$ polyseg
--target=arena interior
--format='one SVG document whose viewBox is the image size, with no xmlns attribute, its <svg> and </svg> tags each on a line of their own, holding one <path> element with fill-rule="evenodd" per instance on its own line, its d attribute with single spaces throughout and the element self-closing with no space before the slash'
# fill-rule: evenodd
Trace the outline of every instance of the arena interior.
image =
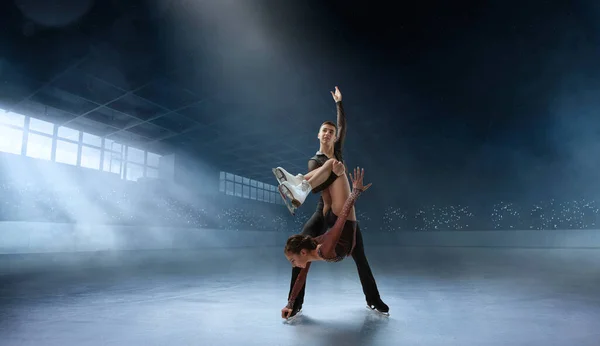
<svg viewBox="0 0 600 346">
<path fill-rule="evenodd" d="M 559 345 L 596 346 L 600 344 L 600 255 L 598 159 L 600 90 L 598 6 L 588 2 L 434 2 L 391 5 L 383 2 L 239 0 L 112 0 L 3 1 L 0 64 L 0 342 L 4 345 L 461 345 Z M 308 276 L 302 313 L 291 322 L 281 319 L 281 309 L 287 304 L 292 268 L 282 252 L 288 236 L 298 233 L 315 211 L 319 195 L 313 193 L 292 216 L 284 204 L 271 169 L 280 166 L 295 174 L 306 172 L 308 160 L 319 150 L 318 128 L 326 120 L 336 121 L 336 105 L 330 93 L 337 85 L 341 91 L 348 125 L 343 157 L 347 167 L 365 167 L 365 180 L 374 184 L 355 204 L 367 256 L 383 300 L 391 308 L 389 317 L 368 309 L 352 257 L 338 263 L 315 263 Z"/>
</svg>

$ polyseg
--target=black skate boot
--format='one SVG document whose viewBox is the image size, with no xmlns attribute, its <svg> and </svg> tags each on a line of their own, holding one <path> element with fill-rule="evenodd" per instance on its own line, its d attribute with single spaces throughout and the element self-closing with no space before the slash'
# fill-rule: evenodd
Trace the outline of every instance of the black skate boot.
<svg viewBox="0 0 600 346">
<path fill-rule="evenodd" d="M 389 316 L 389 307 L 379 298 L 369 301 L 367 301 L 367 307 L 372 310 L 376 311 L 381 314 L 387 316 Z"/>
</svg>

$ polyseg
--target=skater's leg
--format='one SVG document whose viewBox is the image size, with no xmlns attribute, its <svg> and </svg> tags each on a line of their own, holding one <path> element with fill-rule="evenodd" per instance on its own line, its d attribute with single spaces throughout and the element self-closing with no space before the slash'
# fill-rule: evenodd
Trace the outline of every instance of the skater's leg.
<svg viewBox="0 0 600 346">
<path fill-rule="evenodd" d="M 292 315 L 289 317 L 293 317 L 298 311 L 302 309 L 302 308 L 305 292 L 306 282 L 305 284 L 298 295 L 294 303 Z M 292 275 L 290 285 L 290 290 L 288 296 L 288 301 L 297 278 L 302 268 L 298 267 L 293 267 L 292 270 Z"/>
<path fill-rule="evenodd" d="M 321 166 L 305 174 L 299 174 L 294 176 L 281 167 L 276 167 L 273 171 L 279 183 L 282 184 L 286 182 L 291 185 L 300 185 L 303 181 L 307 181 L 311 187 L 320 187 L 320 191 L 326 188 L 326 186 L 320 186 L 328 181 L 329 177 L 333 172 L 333 165 L 336 160 L 334 159 L 329 159 Z"/>
<path fill-rule="evenodd" d="M 336 160 L 334 159 L 329 159 L 320 167 L 304 175 L 304 177 L 309 183 L 312 187 L 316 187 L 326 182 L 332 172 L 333 164 Z"/>
<path fill-rule="evenodd" d="M 368 305 L 373 307 L 381 312 L 386 313 L 389 311 L 389 307 L 381 300 L 377 285 L 364 251 L 364 244 L 359 225 L 357 223 L 356 230 L 356 244 L 352 256 L 355 262 L 365 297 Z"/>
<path fill-rule="evenodd" d="M 334 214 L 339 216 L 342 212 L 344 206 L 350 195 L 350 186 L 348 178 L 341 178 L 335 180 L 328 189 L 330 197 L 331 205 L 331 209 Z M 356 221 L 356 218 L 354 206 L 352 206 L 348 215 L 347 220 L 352 221 Z"/>
<path fill-rule="evenodd" d="M 294 185 L 293 179 L 284 180 L 280 183 L 279 190 L 283 197 L 286 196 L 291 201 L 292 205 L 296 208 L 303 204 L 307 196 L 313 191 L 313 187 L 319 187 L 328 180 L 333 171 L 333 166 L 336 160 L 330 159 L 322 166 L 308 173 L 301 182 L 300 184 Z M 280 176 L 287 177 L 291 175 L 279 167 L 274 169 L 275 175 Z M 337 179 L 332 183 L 330 188 L 334 186 L 339 179 Z M 341 204 L 341 208 L 345 202 L 345 199 Z M 351 217 L 355 217 L 353 211 Z M 347 179 L 342 179 L 343 180 L 347 181 Z"/>
</svg>

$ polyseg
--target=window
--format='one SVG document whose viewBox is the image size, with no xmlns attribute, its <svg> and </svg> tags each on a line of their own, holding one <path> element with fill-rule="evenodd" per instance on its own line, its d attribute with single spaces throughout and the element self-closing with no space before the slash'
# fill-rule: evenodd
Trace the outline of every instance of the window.
<svg viewBox="0 0 600 346">
<path fill-rule="evenodd" d="M 61 140 L 57 140 L 56 147 L 56 152 L 55 161 L 61 163 L 73 165 L 77 165 L 78 144 L 73 143 Z"/>
<path fill-rule="evenodd" d="M 159 174 L 158 169 L 149 167 L 147 167 L 146 170 L 146 177 L 151 178 L 159 178 Z"/>
<path fill-rule="evenodd" d="M 144 164 L 145 162 L 144 155 L 144 151 L 142 150 L 130 147 L 127 147 L 127 161 L 140 164 Z"/>
<path fill-rule="evenodd" d="M 80 166 L 87 168 L 100 169 L 100 158 L 101 154 L 100 149 L 92 148 L 93 147 L 82 146 L 81 155 L 81 162 Z"/>
<path fill-rule="evenodd" d="M 47 136 L 31 133 L 29 133 L 28 136 L 27 151 L 26 155 L 30 157 L 40 159 L 47 160 L 51 160 L 52 146 L 52 138 Z"/>
<path fill-rule="evenodd" d="M 136 164 L 128 162 L 127 164 L 126 175 L 126 179 L 132 181 L 137 181 L 138 179 L 143 177 L 143 166 L 141 165 Z"/>
<path fill-rule="evenodd" d="M 35 131 L 46 134 L 53 135 L 54 129 L 54 124 L 34 118 L 30 118 L 30 122 L 29 127 L 30 130 Z"/>
<path fill-rule="evenodd" d="M 103 171 L 120 174 L 121 172 L 121 162 L 122 162 L 120 153 L 114 153 L 109 151 L 105 151 L 104 153 L 103 166 Z"/>
<path fill-rule="evenodd" d="M 58 128 L 58 132 L 57 134 L 59 138 L 67 139 L 73 141 L 79 142 L 79 131 L 66 127 L 62 126 Z"/>
<path fill-rule="evenodd" d="M 157 154 L 149 152 L 147 152 L 147 165 L 153 167 L 159 167 L 159 161 L 161 156 Z"/>
<path fill-rule="evenodd" d="M 80 166 L 85 168 L 100 169 L 104 171 L 119 174 L 124 179 L 135 181 L 142 177 L 159 178 L 159 166 L 161 155 L 126 146 L 120 143 L 69 127 L 61 126 L 40 119 L 28 117 L 17 113 L 7 112 L 0 108 L 0 152 L 6 152 L 14 154 L 21 154 L 23 150 L 24 127 L 27 119 L 28 123 L 27 143 L 25 149 L 26 155 L 36 159 L 51 160 L 54 155 L 54 162 L 65 164 L 77 165 L 78 161 Z M 234 182 L 229 193 L 243 196 L 243 184 L 237 187 L 239 191 L 234 191 L 236 187 Z M 56 127 L 56 144 L 53 148 L 53 136 Z M 220 189 L 227 193 L 226 183 Z M 127 163 L 123 160 L 126 152 L 128 156 Z M 240 184 L 243 177 L 238 177 Z M 230 175 L 233 184 L 234 176 Z"/>
<path fill-rule="evenodd" d="M 122 151 L 122 145 L 109 139 L 105 139 L 104 148 L 112 151 L 121 153 Z"/>
<path fill-rule="evenodd" d="M 82 139 L 82 143 L 98 147 L 101 147 L 102 140 L 101 137 L 87 133 L 84 132 L 83 135 Z"/>
<path fill-rule="evenodd" d="M 115 173 L 120 175 L 122 171 L 122 162 L 120 159 L 116 158 L 112 158 L 108 161 L 105 157 L 104 164 L 104 171 Z"/>
<path fill-rule="evenodd" d="M 25 116 L 17 113 L 7 112 L 3 110 L 0 109 L 0 124 L 11 125 L 13 126 L 24 127 L 25 117 Z"/>
<path fill-rule="evenodd" d="M 278 195 L 278 190 L 275 185 L 267 184 L 238 175 L 235 175 L 231 173 L 224 172 L 220 172 L 219 191 L 228 195 L 232 195 L 243 198 L 262 201 L 264 202 L 276 204 L 284 204 L 280 197 Z"/>
<path fill-rule="evenodd" d="M 257 189 L 257 200 L 262 201 L 263 201 L 263 191 L 265 191 L 261 189 Z"/>
<path fill-rule="evenodd" d="M 0 126 L 0 151 L 15 154 L 21 154 L 22 146 L 23 130 L 15 129 L 3 126 Z"/>
</svg>

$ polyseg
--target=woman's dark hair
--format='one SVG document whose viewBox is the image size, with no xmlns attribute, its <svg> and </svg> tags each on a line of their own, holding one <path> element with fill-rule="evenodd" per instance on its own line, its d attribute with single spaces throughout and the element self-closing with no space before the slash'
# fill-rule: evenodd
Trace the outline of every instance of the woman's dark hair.
<svg viewBox="0 0 600 346">
<path fill-rule="evenodd" d="M 317 242 L 313 238 L 309 236 L 305 236 L 298 234 L 289 237 L 285 246 L 284 253 L 298 254 L 304 249 L 309 250 L 313 250 L 317 248 Z"/>
</svg>

